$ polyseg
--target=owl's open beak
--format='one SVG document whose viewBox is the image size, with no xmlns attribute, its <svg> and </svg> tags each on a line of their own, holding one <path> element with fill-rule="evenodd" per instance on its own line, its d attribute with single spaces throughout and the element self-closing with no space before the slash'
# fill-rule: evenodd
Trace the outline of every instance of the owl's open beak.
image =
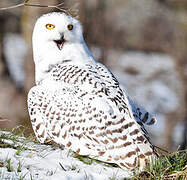
<svg viewBox="0 0 187 180">
<path fill-rule="evenodd" d="M 56 46 L 60 49 L 58 50 L 62 50 L 63 44 L 64 46 L 65 40 L 63 36 L 62 37 L 62 38 L 58 40 L 54 40 L 54 42 L 58 45 Z"/>
</svg>

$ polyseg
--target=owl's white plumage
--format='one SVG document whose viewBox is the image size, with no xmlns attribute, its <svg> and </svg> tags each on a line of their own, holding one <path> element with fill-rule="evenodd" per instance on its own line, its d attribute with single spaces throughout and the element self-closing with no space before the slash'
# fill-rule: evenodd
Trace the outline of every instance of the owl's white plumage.
<svg viewBox="0 0 187 180">
<path fill-rule="evenodd" d="M 30 91 L 28 97 L 28 104 L 29 112 L 34 131 L 38 140 L 42 143 L 51 140 L 64 147 L 69 148 L 78 154 L 83 155 L 87 155 L 90 157 L 107 162 L 114 163 L 125 169 L 132 169 L 140 165 L 140 169 L 144 167 L 147 161 L 155 157 L 154 148 L 144 127 L 143 124 L 153 124 L 156 120 L 148 112 L 134 104 L 129 98 L 119 84 L 117 80 L 113 75 L 106 67 L 95 60 L 88 49 L 83 38 L 81 25 L 79 21 L 63 13 L 50 13 L 39 18 L 36 23 L 33 34 L 33 48 L 35 67 L 35 75 L 36 85 Z M 47 24 L 51 24 L 55 27 L 51 29 L 45 28 Z M 68 30 L 68 25 L 72 25 L 73 29 Z"/>
</svg>

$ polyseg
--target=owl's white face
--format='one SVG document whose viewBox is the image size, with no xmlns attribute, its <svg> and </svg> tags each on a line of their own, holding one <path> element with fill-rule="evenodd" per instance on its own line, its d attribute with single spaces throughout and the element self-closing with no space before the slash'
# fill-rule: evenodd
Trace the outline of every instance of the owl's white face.
<svg viewBox="0 0 187 180">
<path fill-rule="evenodd" d="M 46 14 L 40 17 L 37 21 L 34 28 L 33 35 L 33 52 L 35 65 L 35 69 L 36 81 L 41 81 L 39 80 L 44 79 L 44 75 L 49 72 L 50 68 L 59 63 L 62 63 L 68 60 L 75 61 L 74 64 L 78 61 L 82 61 L 84 59 L 89 59 L 83 57 L 89 54 L 88 50 L 84 42 L 82 32 L 82 27 L 78 20 L 75 19 L 69 16 L 64 13 L 60 13 L 54 12 L 52 13 Z M 76 56 L 76 61 L 75 59 Z"/>
<path fill-rule="evenodd" d="M 62 46 L 60 46 L 60 41 L 62 45 L 66 43 L 78 43 L 82 41 L 82 29 L 81 25 L 78 20 L 75 19 L 63 13 L 59 13 L 53 12 L 53 13 L 42 15 L 37 21 L 34 28 L 33 35 L 33 46 L 35 45 L 35 41 L 38 43 L 44 43 L 53 45 L 57 47 L 61 50 Z M 59 41 L 59 47 L 58 45 L 57 41 L 58 43 Z"/>
</svg>

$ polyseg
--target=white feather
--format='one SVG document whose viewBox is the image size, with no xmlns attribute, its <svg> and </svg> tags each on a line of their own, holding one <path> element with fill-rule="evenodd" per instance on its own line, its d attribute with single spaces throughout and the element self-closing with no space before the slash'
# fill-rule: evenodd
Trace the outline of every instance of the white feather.
<svg viewBox="0 0 187 180">
<path fill-rule="evenodd" d="M 125 169 L 132 169 L 137 167 L 140 161 L 141 168 L 145 167 L 145 162 L 155 156 L 153 147 L 146 131 L 142 123 L 146 122 L 144 117 L 142 121 L 139 115 L 140 122 L 135 120 L 134 113 L 137 107 L 134 107 L 132 101 L 129 102 L 128 98 L 125 93 L 121 88 L 117 80 L 109 70 L 94 59 L 87 47 L 83 39 L 81 25 L 79 21 L 63 13 L 50 13 L 39 18 L 35 26 L 33 34 L 33 48 L 36 73 L 36 86 L 31 89 L 28 96 L 28 102 L 29 112 L 35 133 L 39 141 L 43 143 L 48 139 L 50 139 L 61 145 L 71 149 L 81 155 L 88 155 L 94 158 L 108 162 L 115 163 Z M 56 40 L 61 40 L 63 35 L 65 41 L 61 50 L 57 47 Z M 45 24 L 53 24 L 55 28 L 48 30 Z M 67 25 L 73 25 L 73 30 L 68 30 Z"/>
</svg>

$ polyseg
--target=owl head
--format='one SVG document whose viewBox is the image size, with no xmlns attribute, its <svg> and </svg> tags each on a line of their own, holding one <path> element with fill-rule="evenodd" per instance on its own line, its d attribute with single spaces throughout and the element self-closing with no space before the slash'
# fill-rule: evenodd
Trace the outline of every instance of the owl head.
<svg viewBox="0 0 187 180">
<path fill-rule="evenodd" d="M 60 12 L 53 12 L 48 14 L 42 15 L 37 21 L 34 27 L 32 41 L 33 39 L 33 53 L 35 65 L 35 71 L 36 81 L 42 79 L 44 75 L 49 72 L 50 68 L 59 63 L 67 62 L 69 60 L 75 63 L 87 58 L 79 58 L 85 54 L 86 57 L 89 54 L 86 46 L 84 42 L 83 37 L 82 26 L 78 20 L 64 13 Z"/>
<path fill-rule="evenodd" d="M 55 47 L 59 49 L 56 50 L 62 50 L 64 45 L 67 43 L 78 43 L 82 41 L 82 27 L 78 20 L 64 13 L 56 12 L 52 12 L 54 13 L 45 14 L 38 19 L 35 25 L 33 33 L 33 46 L 37 45 L 39 43 L 45 43 Z"/>
</svg>

